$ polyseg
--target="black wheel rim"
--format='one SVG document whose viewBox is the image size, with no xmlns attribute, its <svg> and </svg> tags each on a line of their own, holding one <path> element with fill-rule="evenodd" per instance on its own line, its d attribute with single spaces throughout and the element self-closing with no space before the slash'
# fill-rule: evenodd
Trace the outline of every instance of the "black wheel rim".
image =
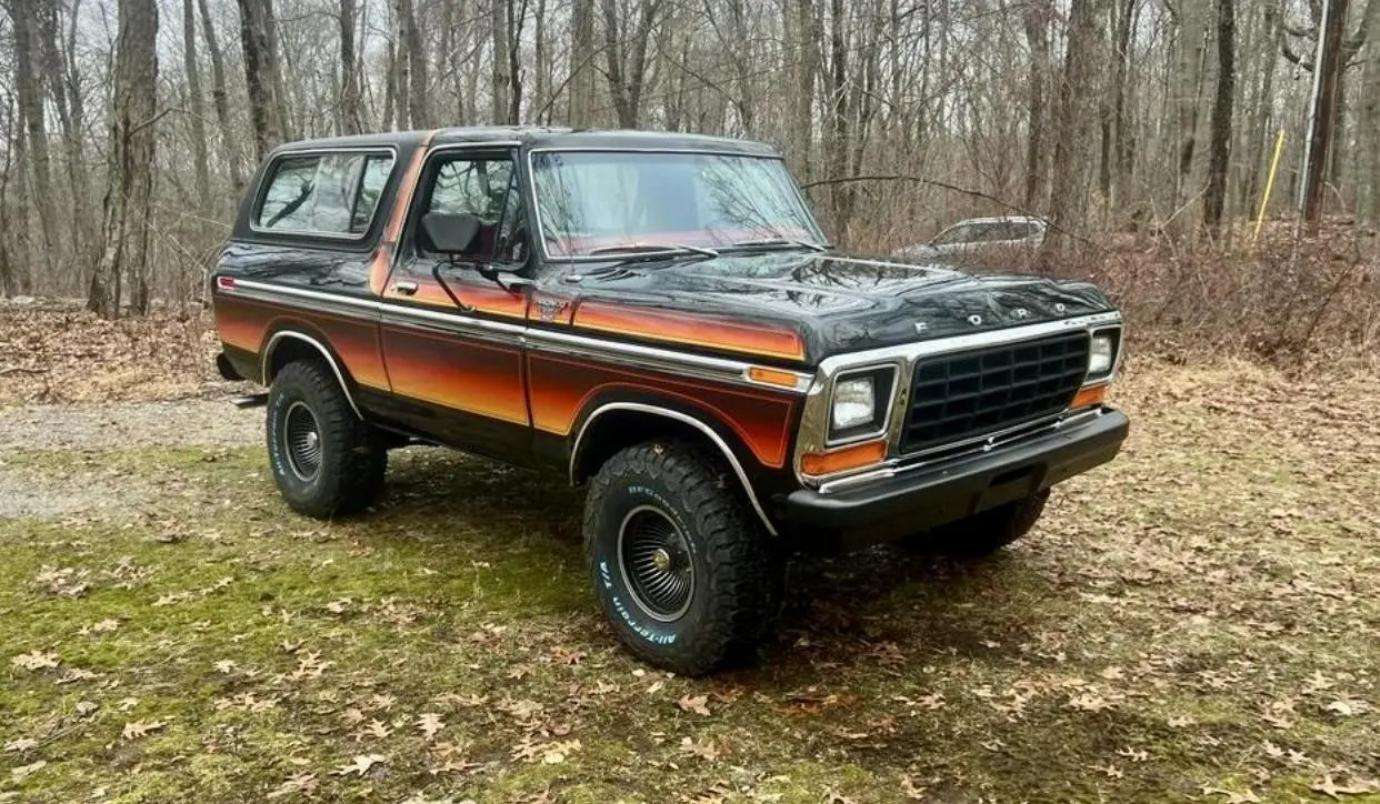
<svg viewBox="0 0 1380 804">
<path fill-rule="evenodd" d="M 659 621 L 670 622 L 683 616 L 690 604 L 694 589 L 695 577 L 694 566 L 688 543 L 678 527 L 666 514 L 651 506 L 642 506 L 631 511 L 625 518 L 620 528 L 618 546 L 620 565 L 635 603 L 648 615 Z"/>
<path fill-rule="evenodd" d="M 312 482 L 320 471 L 322 455 L 322 440 L 318 422 L 309 407 L 304 402 L 294 402 L 289 408 L 284 420 L 283 433 L 283 444 L 288 464 L 292 472 L 303 482 Z"/>
</svg>

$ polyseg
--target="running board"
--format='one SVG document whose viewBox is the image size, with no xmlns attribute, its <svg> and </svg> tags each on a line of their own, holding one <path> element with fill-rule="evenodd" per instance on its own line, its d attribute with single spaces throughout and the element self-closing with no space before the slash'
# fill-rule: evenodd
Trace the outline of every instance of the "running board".
<svg viewBox="0 0 1380 804">
<path fill-rule="evenodd" d="M 244 409 L 265 406 L 268 400 L 268 393 L 258 393 L 234 397 L 231 401 L 233 405 L 240 409 Z"/>
</svg>

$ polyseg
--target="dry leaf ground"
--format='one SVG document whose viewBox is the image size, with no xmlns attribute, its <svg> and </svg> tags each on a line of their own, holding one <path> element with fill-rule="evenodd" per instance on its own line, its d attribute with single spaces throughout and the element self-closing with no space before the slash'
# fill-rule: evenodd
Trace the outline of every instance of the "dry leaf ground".
<svg viewBox="0 0 1380 804">
<path fill-rule="evenodd" d="M 647 670 L 615 647 L 588 593 L 578 545 L 579 496 L 554 478 L 432 449 L 396 452 L 387 496 L 366 516 L 324 525 L 292 515 L 276 496 L 259 443 L 262 413 L 190 400 L 165 406 L 15 407 L 0 410 L 0 489 L 63 502 L 0 510 L 0 801 L 367 800 L 441 799 L 516 800 L 892 800 L 909 795 L 940 800 L 1271 800 L 1376 798 L 1380 764 L 1380 379 L 1367 374 L 1303 381 L 1245 363 L 1192 367 L 1133 362 L 1115 397 L 1134 417 L 1134 436 L 1118 463 L 1063 485 L 1032 538 L 995 559 L 965 563 L 893 549 L 796 562 L 781 634 L 757 664 L 703 681 Z M 68 413 L 104 420 L 162 422 L 155 439 L 104 426 L 75 426 L 80 438 L 52 439 Z"/>
</svg>

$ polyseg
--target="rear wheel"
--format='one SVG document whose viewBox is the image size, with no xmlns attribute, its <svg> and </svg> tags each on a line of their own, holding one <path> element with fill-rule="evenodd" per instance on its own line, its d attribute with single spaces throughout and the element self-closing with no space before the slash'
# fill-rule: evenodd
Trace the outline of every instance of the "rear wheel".
<svg viewBox="0 0 1380 804">
<path fill-rule="evenodd" d="M 1028 533 L 1041 515 L 1050 495 L 1049 489 L 940 527 L 912 538 L 916 546 L 957 556 L 976 557 L 988 555 L 1014 542 Z"/>
<path fill-rule="evenodd" d="M 296 361 L 279 370 L 271 386 L 267 410 L 266 442 L 272 471 L 280 491 L 289 506 L 300 513 L 320 518 L 355 512 L 370 505 L 382 489 L 387 459 L 385 445 L 356 414 L 329 368 L 316 361 Z"/>
<path fill-rule="evenodd" d="M 616 635 L 634 654 L 654 665 L 688 675 L 702 675 L 750 654 L 770 631 L 780 599 L 782 565 L 775 546 L 717 457 L 685 441 L 653 441 L 625 449 L 608 459 L 591 482 L 583 520 L 586 555 L 596 593 Z"/>
</svg>

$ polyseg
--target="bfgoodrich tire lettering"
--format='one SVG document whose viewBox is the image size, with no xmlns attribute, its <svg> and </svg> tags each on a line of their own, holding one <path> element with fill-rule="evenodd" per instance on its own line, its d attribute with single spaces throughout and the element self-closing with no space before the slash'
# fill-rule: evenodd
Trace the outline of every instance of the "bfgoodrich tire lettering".
<svg viewBox="0 0 1380 804">
<path fill-rule="evenodd" d="M 692 444 L 675 441 L 654 441 L 627 448 L 609 459 L 592 480 L 585 508 L 583 541 L 595 591 L 617 637 L 636 655 L 654 665 L 688 675 L 702 675 L 750 654 L 771 629 L 780 600 L 781 564 L 777 551 L 716 457 Z M 688 600 L 682 607 L 674 596 L 658 610 L 638 599 L 627 561 L 620 559 L 620 536 L 626 523 L 652 510 L 684 538 L 686 559 L 692 568 Z"/>
<path fill-rule="evenodd" d="M 298 360 L 281 369 L 272 382 L 267 410 L 266 442 L 271 470 L 282 496 L 292 509 L 309 516 L 324 518 L 359 511 L 371 504 L 382 488 L 387 459 L 385 446 L 372 434 L 368 425 L 358 419 L 333 374 L 321 362 Z"/>
</svg>

